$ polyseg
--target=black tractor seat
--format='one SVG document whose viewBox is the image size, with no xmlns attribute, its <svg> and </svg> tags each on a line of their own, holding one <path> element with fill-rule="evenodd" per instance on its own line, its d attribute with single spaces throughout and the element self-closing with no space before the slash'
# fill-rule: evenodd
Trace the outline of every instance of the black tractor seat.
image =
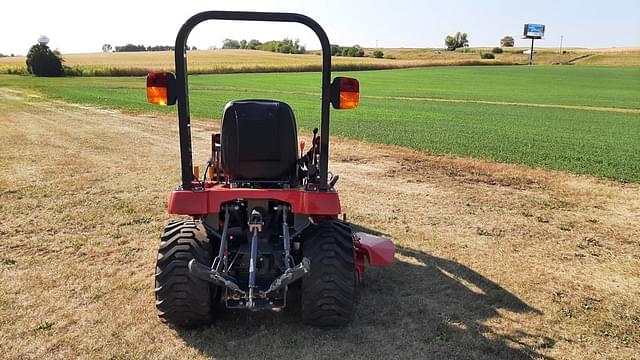
<svg viewBox="0 0 640 360">
<path fill-rule="evenodd" d="M 221 151 L 222 167 L 232 183 L 277 184 L 294 186 L 298 183 L 297 168 L 297 131 L 294 113 L 289 105 L 283 102 L 272 100 L 238 100 L 227 103 L 222 118 L 221 133 Z"/>
</svg>

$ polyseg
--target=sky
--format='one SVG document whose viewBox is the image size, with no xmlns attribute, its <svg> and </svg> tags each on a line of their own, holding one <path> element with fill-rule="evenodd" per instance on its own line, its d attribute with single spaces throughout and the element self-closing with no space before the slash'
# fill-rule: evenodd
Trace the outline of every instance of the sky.
<svg viewBox="0 0 640 360">
<path fill-rule="evenodd" d="M 520 39 L 524 23 L 540 23 L 546 25 L 546 37 L 537 44 L 542 47 L 558 47 L 562 36 L 565 47 L 588 47 L 592 48 L 640 46 L 640 0 L 540 0 L 532 1 L 458 0 L 454 1 L 406 0 L 328 0 L 306 1 L 284 0 L 246 0 L 220 1 L 214 0 L 134 1 L 110 0 L 101 2 L 58 0 L 38 1 L 9 1 L 2 4 L 0 15 L 0 53 L 24 55 L 42 34 L 50 38 L 50 47 L 61 50 L 62 54 L 100 52 L 103 44 L 122 45 L 129 43 L 149 45 L 173 45 L 178 29 L 187 18 L 202 10 L 238 10 L 298 12 L 312 17 L 323 26 L 332 44 L 359 45 L 366 47 L 433 47 L 443 47 L 445 35 L 459 31 L 468 32 L 471 47 L 485 47 L 498 46 L 501 36 L 510 35 L 516 38 L 516 46 L 527 46 L 530 41 Z M 287 38 L 298 39 L 309 49 L 319 49 L 319 44 L 312 32 L 303 25 L 220 21 L 204 23 L 193 30 L 188 44 L 203 49 L 220 45 L 225 38 L 266 40 Z"/>
</svg>

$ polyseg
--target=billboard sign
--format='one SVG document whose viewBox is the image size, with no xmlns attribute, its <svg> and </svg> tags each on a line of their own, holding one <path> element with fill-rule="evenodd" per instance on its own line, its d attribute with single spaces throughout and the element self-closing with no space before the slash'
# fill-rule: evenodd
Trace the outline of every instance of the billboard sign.
<svg viewBox="0 0 640 360">
<path fill-rule="evenodd" d="M 543 37 L 544 37 L 545 27 L 545 25 L 539 24 L 525 24 L 524 27 L 524 34 L 523 34 L 526 38 L 530 38 L 539 39 Z"/>
</svg>

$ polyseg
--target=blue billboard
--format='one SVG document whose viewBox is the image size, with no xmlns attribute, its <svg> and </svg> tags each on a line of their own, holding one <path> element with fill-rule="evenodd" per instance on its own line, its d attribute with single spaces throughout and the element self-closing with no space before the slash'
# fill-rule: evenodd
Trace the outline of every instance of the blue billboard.
<svg viewBox="0 0 640 360">
<path fill-rule="evenodd" d="M 528 38 L 534 38 L 539 39 L 543 37 L 544 37 L 545 29 L 545 25 L 539 24 L 525 24 L 524 29 L 524 33 L 523 35 Z"/>
</svg>

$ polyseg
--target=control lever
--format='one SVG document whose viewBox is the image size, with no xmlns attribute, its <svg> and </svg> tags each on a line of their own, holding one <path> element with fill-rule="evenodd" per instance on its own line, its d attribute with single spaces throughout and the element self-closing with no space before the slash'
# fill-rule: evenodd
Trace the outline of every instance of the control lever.
<svg viewBox="0 0 640 360">
<path fill-rule="evenodd" d="M 318 128 L 314 128 L 312 132 L 313 133 L 312 142 L 312 164 L 316 164 L 317 166 L 317 156 L 319 152 L 318 145 L 318 141 L 319 139 L 317 135 L 318 131 Z"/>
<path fill-rule="evenodd" d="M 339 179 L 340 177 L 339 175 L 335 175 L 333 176 L 332 176 L 330 181 L 329 184 L 329 188 L 333 188 Z"/>
</svg>

